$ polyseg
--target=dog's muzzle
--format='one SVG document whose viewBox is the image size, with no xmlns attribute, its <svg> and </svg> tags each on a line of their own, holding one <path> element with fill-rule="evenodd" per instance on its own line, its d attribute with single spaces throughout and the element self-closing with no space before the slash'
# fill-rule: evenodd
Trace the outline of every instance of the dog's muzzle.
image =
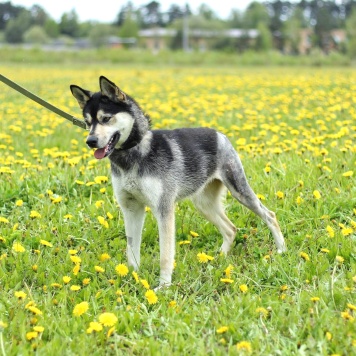
<svg viewBox="0 0 356 356">
<path fill-rule="evenodd" d="M 98 143 L 98 138 L 95 136 L 88 136 L 86 142 L 87 145 L 91 148 L 96 148 Z"/>
</svg>

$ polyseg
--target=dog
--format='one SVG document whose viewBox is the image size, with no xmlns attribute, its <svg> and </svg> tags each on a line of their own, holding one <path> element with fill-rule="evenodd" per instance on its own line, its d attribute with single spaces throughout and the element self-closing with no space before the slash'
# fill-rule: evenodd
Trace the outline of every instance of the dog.
<svg viewBox="0 0 356 356">
<path fill-rule="evenodd" d="M 85 143 L 91 148 L 95 148 L 94 156 L 98 159 L 110 158 L 112 183 L 115 196 L 123 212 L 127 242 L 127 252 L 128 264 L 137 270 L 140 264 L 140 247 L 146 206 L 150 207 L 158 223 L 160 252 L 160 287 L 171 285 L 175 251 L 175 202 L 189 197 L 203 216 L 217 227 L 223 237 L 221 250 L 225 255 L 231 249 L 237 229 L 225 214 L 222 202 L 222 198 L 227 188 L 237 200 L 256 214 L 266 223 L 272 234 L 279 253 L 286 251 L 285 242 L 275 214 L 264 206 L 257 197 L 248 183 L 239 156 L 225 135 L 209 128 L 182 128 L 171 130 L 150 130 L 150 118 L 144 113 L 137 102 L 106 77 L 99 77 L 100 91 L 93 93 L 76 85 L 69 86 L 83 112 L 83 116 L 90 131 Z"/>
</svg>

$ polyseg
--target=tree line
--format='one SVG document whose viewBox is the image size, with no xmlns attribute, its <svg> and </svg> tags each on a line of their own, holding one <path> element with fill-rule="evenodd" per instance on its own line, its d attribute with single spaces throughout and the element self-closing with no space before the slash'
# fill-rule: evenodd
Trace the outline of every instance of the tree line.
<svg viewBox="0 0 356 356">
<path fill-rule="evenodd" d="M 214 40 L 212 48 L 221 50 L 242 51 L 252 46 L 257 50 L 266 50 L 274 48 L 282 51 L 288 48 L 291 53 L 298 53 L 301 29 L 310 29 L 310 40 L 313 46 L 326 51 L 330 48 L 330 42 L 335 41 L 330 32 L 335 29 L 343 29 L 348 34 L 348 41 L 342 44 L 334 43 L 334 48 L 340 51 L 347 51 L 356 57 L 356 0 L 344 0 L 340 2 L 333 0 L 300 0 L 300 2 L 279 0 L 261 2 L 252 1 L 245 11 L 232 9 L 228 18 L 222 20 L 207 4 L 202 4 L 194 14 L 189 5 L 181 6 L 173 3 L 167 11 L 162 11 L 161 4 L 156 1 L 152 1 L 143 6 L 136 7 L 129 1 L 123 5 L 113 22 L 109 24 L 105 24 L 92 21 L 80 22 L 77 13 L 73 10 L 62 15 L 59 21 L 55 21 L 41 6 L 35 5 L 28 9 L 8 2 L 0 3 L 0 32 L 4 41 L 10 43 L 17 43 L 30 42 L 42 43 L 59 38 L 90 38 L 92 44 L 98 46 L 103 43 L 102 39 L 111 35 L 123 37 L 138 38 L 139 30 L 160 27 L 176 29 L 177 37 L 172 39 L 170 45 L 172 49 L 179 49 L 182 43 L 177 38 L 182 35 L 184 17 L 188 18 L 188 25 L 190 30 L 198 30 L 221 31 L 234 28 L 245 29 L 257 29 L 259 34 L 258 39 L 252 44 L 248 41 L 220 37 Z"/>
</svg>

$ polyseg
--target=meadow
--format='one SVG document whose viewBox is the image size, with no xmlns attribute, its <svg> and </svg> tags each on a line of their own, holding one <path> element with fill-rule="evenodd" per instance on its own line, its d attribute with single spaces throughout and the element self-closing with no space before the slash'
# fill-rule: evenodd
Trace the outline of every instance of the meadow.
<svg viewBox="0 0 356 356">
<path fill-rule="evenodd" d="M 239 152 L 251 185 L 263 203 L 276 213 L 289 250 L 282 255 L 277 254 L 269 231 L 264 223 L 228 195 L 225 203 L 227 214 L 238 229 L 235 246 L 228 256 L 218 254 L 222 239 L 216 228 L 199 215 L 188 201 L 179 203 L 176 210 L 176 256 L 172 287 L 155 292 L 159 274 L 159 254 L 157 224 L 148 207 L 143 236 L 141 268 L 136 274 L 128 267 L 125 253 L 126 243 L 122 215 L 113 197 L 108 160 L 97 161 L 85 144 L 86 132 L 34 103 L 0 83 L 0 349 L 2 355 L 28 354 L 49 355 L 128 355 L 350 355 L 356 353 L 356 251 L 355 247 L 356 229 L 356 71 L 352 68 L 207 68 L 159 68 L 100 66 L 27 66 L 0 65 L 1 72 L 52 103 L 80 118 L 80 110 L 69 89 L 71 83 L 93 91 L 98 90 L 98 76 L 105 75 L 134 97 L 151 117 L 154 128 L 209 126 L 225 133 Z"/>
</svg>

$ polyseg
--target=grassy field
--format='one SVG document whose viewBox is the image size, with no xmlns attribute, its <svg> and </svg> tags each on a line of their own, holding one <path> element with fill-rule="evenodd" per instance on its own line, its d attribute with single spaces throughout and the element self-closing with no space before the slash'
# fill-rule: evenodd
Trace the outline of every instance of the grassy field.
<svg viewBox="0 0 356 356">
<path fill-rule="evenodd" d="M 222 239 L 215 227 L 200 217 L 188 201 L 177 205 L 177 254 L 172 287 L 155 293 L 152 289 L 158 284 L 159 268 L 158 232 L 155 220 L 148 208 L 144 231 L 141 268 L 137 275 L 127 268 L 125 252 L 126 243 L 122 215 L 113 198 L 108 160 L 97 161 L 85 144 L 85 132 L 0 84 L 0 348 L 2 355 L 26 354 L 51 355 L 123 354 L 144 355 L 244 355 L 350 355 L 356 353 L 356 265 L 355 261 L 356 213 L 355 155 L 356 151 L 356 72 L 352 69 L 229 68 L 143 69 L 105 67 L 21 67 L 1 65 L 0 71 L 54 104 L 80 118 L 80 111 L 69 90 L 70 83 L 97 91 L 99 75 L 105 75 L 134 97 L 151 116 L 154 128 L 209 126 L 224 132 L 240 153 L 249 181 L 263 203 L 277 214 L 289 250 L 284 255 L 277 255 L 269 230 L 260 220 L 228 195 L 226 201 L 227 214 L 238 228 L 235 249 L 226 257 L 218 254 Z"/>
</svg>

